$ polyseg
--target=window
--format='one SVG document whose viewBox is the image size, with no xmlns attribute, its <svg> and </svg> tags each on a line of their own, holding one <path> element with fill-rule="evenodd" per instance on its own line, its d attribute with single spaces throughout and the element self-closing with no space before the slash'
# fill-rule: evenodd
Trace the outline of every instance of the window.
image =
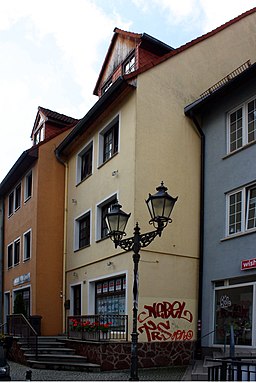
<svg viewBox="0 0 256 383">
<path fill-rule="evenodd" d="M 90 223 L 90 212 L 87 212 L 87 213 L 83 215 L 75 220 L 75 250 L 78 250 L 85 247 L 86 246 L 90 245 L 90 228 L 91 230 Z"/>
<path fill-rule="evenodd" d="M 240 106 L 228 114 L 228 152 L 233 152 L 241 148 L 245 145 L 251 142 L 255 141 L 256 137 L 256 98 L 249 101 Z"/>
<path fill-rule="evenodd" d="M 9 244 L 7 248 L 7 263 L 8 269 L 12 267 L 13 267 L 13 244 Z"/>
<path fill-rule="evenodd" d="M 135 59 L 135 55 L 133 54 L 127 59 L 129 60 L 126 60 L 123 66 L 123 72 L 124 74 L 128 74 L 134 71 L 135 71 L 135 63 L 136 65 Z"/>
<path fill-rule="evenodd" d="M 8 201 L 8 216 L 11 216 L 13 214 L 14 210 L 14 191 L 13 191 L 9 194 Z"/>
<path fill-rule="evenodd" d="M 32 195 L 32 171 L 31 171 L 26 175 L 25 182 L 25 193 L 24 195 L 25 201 L 31 197 Z"/>
<path fill-rule="evenodd" d="M 14 243 L 14 266 L 19 264 L 20 260 L 20 239 L 17 239 Z"/>
<path fill-rule="evenodd" d="M 96 290 L 95 294 L 96 298 L 96 306 L 95 308 L 96 314 L 107 315 L 125 315 L 125 303 L 126 281 L 126 277 L 122 275 L 122 276 L 115 277 L 97 282 L 96 285 Z"/>
<path fill-rule="evenodd" d="M 227 196 L 228 198 L 228 235 L 231 235 L 244 232 L 248 230 L 256 228 L 256 185 L 250 185 L 252 186 L 245 187 L 241 189 L 231 193 Z"/>
<path fill-rule="evenodd" d="M 21 205 L 21 184 L 19 184 L 15 189 L 15 210 L 19 209 Z"/>
<path fill-rule="evenodd" d="M 108 228 L 105 219 L 106 214 L 108 213 L 108 209 L 109 209 L 111 205 L 117 202 L 117 198 L 116 195 L 114 195 L 99 205 L 98 204 L 97 211 L 97 217 L 98 227 L 97 225 L 98 231 L 97 235 L 98 239 L 102 239 L 106 238 L 108 233 Z"/>
<path fill-rule="evenodd" d="M 102 93 L 103 95 L 106 91 L 107 93 L 107 91 L 112 85 L 112 79 L 111 79 L 107 81 L 102 88 Z"/>
<path fill-rule="evenodd" d="M 93 150 L 93 146 L 92 141 L 82 152 L 78 154 L 77 161 L 77 181 L 78 183 L 82 181 L 92 174 L 92 170 Z"/>
<path fill-rule="evenodd" d="M 235 345 L 243 345 L 252 346 L 252 334 L 253 312 L 253 285 L 243 285 L 245 286 L 240 286 L 216 289 L 215 294 L 215 339 L 214 344 L 230 344 L 230 326 L 233 325 L 235 340 Z"/>
<path fill-rule="evenodd" d="M 26 261 L 30 259 L 31 257 L 31 230 L 30 230 L 25 233 L 24 232 L 23 239 L 23 244 L 24 248 L 23 249 L 23 260 Z"/>
<path fill-rule="evenodd" d="M 99 138 L 99 164 L 101 164 L 105 162 L 111 158 L 114 154 L 118 152 L 119 129 L 119 118 L 117 117 L 100 133 Z"/>
</svg>

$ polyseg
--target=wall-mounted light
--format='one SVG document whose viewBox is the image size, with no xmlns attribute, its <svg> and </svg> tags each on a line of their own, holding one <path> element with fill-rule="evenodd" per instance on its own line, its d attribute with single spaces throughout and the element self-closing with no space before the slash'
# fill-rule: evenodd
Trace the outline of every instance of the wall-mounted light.
<svg viewBox="0 0 256 383">
<path fill-rule="evenodd" d="M 112 173 L 112 175 L 113 177 L 118 176 L 118 170 L 114 170 Z"/>
</svg>

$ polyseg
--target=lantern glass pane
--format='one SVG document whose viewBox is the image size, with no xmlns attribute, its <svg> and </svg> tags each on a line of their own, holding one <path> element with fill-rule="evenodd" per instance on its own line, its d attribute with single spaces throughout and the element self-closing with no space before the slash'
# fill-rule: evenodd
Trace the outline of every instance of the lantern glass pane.
<svg viewBox="0 0 256 383">
<path fill-rule="evenodd" d="M 152 200 L 152 203 L 154 211 L 154 215 L 155 217 L 159 217 L 163 216 L 164 204 L 165 203 L 164 198 L 156 198 Z"/>
<path fill-rule="evenodd" d="M 110 214 L 106 216 L 106 220 L 108 228 L 110 232 L 115 231 L 119 230 L 118 229 L 118 215 L 112 215 Z"/>
</svg>

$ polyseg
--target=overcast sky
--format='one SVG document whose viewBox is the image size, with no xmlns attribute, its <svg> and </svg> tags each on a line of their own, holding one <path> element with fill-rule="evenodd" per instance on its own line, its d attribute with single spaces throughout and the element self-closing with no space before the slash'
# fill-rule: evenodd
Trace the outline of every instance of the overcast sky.
<svg viewBox="0 0 256 383">
<path fill-rule="evenodd" d="M 0 111 L 1 115 L 0 140 L 0 183 L 22 153 L 31 146 L 30 136 L 39 105 L 40 106 L 77 118 L 82 118 L 98 99 L 92 93 L 115 27 L 138 33 L 146 33 L 170 45 L 175 48 L 211 30 L 244 12 L 256 6 L 256 0 L 42 0 L 0 0 Z"/>
</svg>

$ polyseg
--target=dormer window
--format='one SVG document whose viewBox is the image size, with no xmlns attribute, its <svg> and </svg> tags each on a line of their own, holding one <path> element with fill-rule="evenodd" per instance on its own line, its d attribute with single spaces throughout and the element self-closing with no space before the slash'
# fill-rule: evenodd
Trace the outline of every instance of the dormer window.
<svg viewBox="0 0 256 383">
<path fill-rule="evenodd" d="M 135 63 L 136 65 L 135 59 L 135 55 L 134 53 L 124 62 L 123 67 L 123 74 L 128 74 L 134 71 L 135 71 Z"/>
<path fill-rule="evenodd" d="M 33 137 L 33 144 L 36 145 L 41 142 L 45 139 L 45 121 L 43 117 L 41 115 L 40 118 L 37 129 L 35 131 Z"/>
<path fill-rule="evenodd" d="M 108 80 L 102 88 L 102 93 L 103 95 L 106 91 L 107 93 L 107 90 L 111 87 L 112 83 L 112 79 L 111 79 L 109 80 Z"/>
</svg>

